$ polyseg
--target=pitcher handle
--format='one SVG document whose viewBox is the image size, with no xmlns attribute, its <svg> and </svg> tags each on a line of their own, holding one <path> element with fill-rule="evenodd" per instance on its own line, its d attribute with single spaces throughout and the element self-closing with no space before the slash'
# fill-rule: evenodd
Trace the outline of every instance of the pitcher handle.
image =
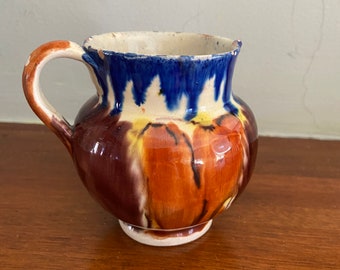
<svg viewBox="0 0 340 270">
<path fill-rule="evenodd" d="M 68 58 L 80 61 L 86 64 L 82 58 L 82 56 L 85 52 L 81 46 L 73 42 L 61 40 L 59 41 L 53 41 L 43 44 L 32 52 L 24 68 L 22 78 L 22 83 L 25 96 L 30 106 L 35 113 L 49 129 L 59 137 L 70 153 L 72 152 L 71 143 L 71 137 L 73 132 L 72 127 L 62 115 L 56 111 L 56 109 L 48 102 L 40 88 L 40 76 L 42 68 L 44 67 L 46 63 L 53 59 L 60 58 Z"/>
</svg>

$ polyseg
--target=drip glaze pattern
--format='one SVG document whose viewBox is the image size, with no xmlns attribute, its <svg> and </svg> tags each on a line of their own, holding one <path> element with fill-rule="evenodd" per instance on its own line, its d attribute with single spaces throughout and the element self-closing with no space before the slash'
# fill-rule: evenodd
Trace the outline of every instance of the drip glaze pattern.
<svg viewBox="0 0 340 270">
<path fill-rule="evenodd" d="M 106 209 L 119 219 L 123 230 L 136 240 L 150 245 L 168 245 L 181 244 L 195 239 L 207 231 L 214 217 L 229 207 L 235 198 L 243 191 L 251 176 L 255 164 L 257 148 L 257 130 L 255 118 L 247 104 L 232 93 L 232 79 L 236 61 L 242 42 L 210 36 L 179 33 L 133 33 L 111 33 L 89 38 L 82 48 L 71 42 L 61 41 L 43 45 L 33 53 L 24 70 L 23 83 L 26 96 L 32 108 L 48 127 L 59 136 L 71 154 L 80 177 L 90 194 Z M 80 110 L 73 126 L 69 125 L 44 99 L 40 99 L 40 91 L 37 87 L 39 80 L 39 73 L 46 61 L 58 57 L 69 57 L 83 62 L 88 68 L 97 90 L 97 95 L 91 98 Z M 141 49 L 125 52 L 125 44 L 136 42 L 140 45 L 142 39 L 148 46 L 160 44 L 162 48 L 181 46 L 188 50 L 193 46 L 208 48 L 206 54 L 192 55 L 168 54 L 147 54 Z M 110 43 L 118 44 L 117 51 L 108 47 Z M 190 39 L 195 39 L 195 43 L 189 43 Z M 153 41 L 147 41 L 148 34 Z M 173 44 L 172 39 L 176 39 L 177 44 Z"/>
</svg>

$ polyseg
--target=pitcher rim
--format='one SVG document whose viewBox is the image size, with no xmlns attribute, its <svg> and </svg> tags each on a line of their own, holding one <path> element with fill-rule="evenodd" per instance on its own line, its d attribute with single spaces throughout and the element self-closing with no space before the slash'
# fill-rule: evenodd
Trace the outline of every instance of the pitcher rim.
<svg viewBox="0 0 340 270">
<path fill-rule="evenodd" d="M 238 54 L 242 46 L 242 41 L 228 38 L 217 35 L 206 34 L 191 32 L 182 32 L 160 31 L 125 31 L 123 32 L 108 32 L 106 33 L 93 35 L 87 38 L 83 43 L 83 48 L 87 51 L 94 51 L 99 54 L 118 54 L 123 55 L 129 57 L 160 57 L 166 59 L 176 59 L 185 57 L 189 57 L 195 59 L 204 60 L 213 57 L 221 57 L 230 54 L 234 55 Z M 229 50 L 217 51 L 217 52 L 194 54 L 196 53 L 183 53 L 185 54 L 177 53 L 147 53 L 139 52 L 136 50 L 124 50 L 120 49 L 110 48 L 106 45 L 102 44 L 101 46 L 97 44 L 102 39 L 106 37 L 116 38 L 120 36 L 129 38 L 137 36 L 137 35 L 147 37 L 153 36 L 159 38 L 166 37 L 170 39 L 176 36 L 199 38 L 200 40 L 205 39 L 209 42 L 216 42 L 217 46 L 219 45 L 219 42 L 224 42 L 223 46 L 229 45 Z"/>
</svg>

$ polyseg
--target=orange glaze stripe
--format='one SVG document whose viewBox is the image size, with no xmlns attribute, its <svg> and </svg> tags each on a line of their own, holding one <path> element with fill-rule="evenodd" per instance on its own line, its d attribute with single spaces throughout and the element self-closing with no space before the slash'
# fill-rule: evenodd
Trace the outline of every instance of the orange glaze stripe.
<svg viewBox="0 0 340 270">
<path fill-rule="evenodd" d="M 194 129 L 192 140 L 173 123 L 163 124 L 147 124 L 140 136 L 143 142 L 142 153 L 142 166 L 147 188 L 147 200 L 146 215 L 149 220 L 149 226 L 153 228 L 171 229 L 181 228 L 208 221 L 216 214 L 225 208 L 224 203 L 237 195 L 239 178 L 242 174 L 243 164 L 243 152 L 242 137 L 244 133 L 242 123 L 235 117 L 231 115 L 226 116 L 213 121 L 211 126 L 202 126 L 198 124 Z"/>
</svg>

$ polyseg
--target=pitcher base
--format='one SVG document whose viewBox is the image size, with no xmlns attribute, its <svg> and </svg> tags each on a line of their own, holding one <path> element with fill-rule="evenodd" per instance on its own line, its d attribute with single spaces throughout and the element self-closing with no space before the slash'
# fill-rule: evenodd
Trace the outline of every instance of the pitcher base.
<svg viewBox="0 0 340 270">
<path fill-rule="evenodd" d="M 119 219 L 119 223 L 123 231 L 131 238 L 140 243 L 153 246 L 175 246 L 185 244 L 193 241 L 199 238 L 203 235 L 208 231 L 212 224 L 212 220 L 205 223 L 181 229 L 175 230 L 163 230 L 147 229 L 135 226 L 124 222 Z"/>
</svg>

